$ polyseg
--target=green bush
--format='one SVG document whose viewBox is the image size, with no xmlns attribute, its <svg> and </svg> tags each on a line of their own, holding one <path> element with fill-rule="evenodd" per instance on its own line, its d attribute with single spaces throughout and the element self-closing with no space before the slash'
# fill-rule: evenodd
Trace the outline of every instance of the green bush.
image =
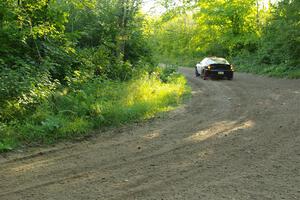
<svg viewBox="0 0 300 200">
<path fill-rule="evenodd" d="M 289 78 L 293 79 L 296 78 L 300 78 L 300 68 L 298 67 L 292 67 L 286 64 L 267 64 L 259 62 L 259 59 L 254 56 L 252 58 L 247 56 L 245 57 L 237 57 L 233 59 L 235 61 L 234 65 L 235 64 L 237 71 L 265 75 L 274 77 Z"/>
<path fill-rule="evenodd" d="M 171 76 L 178 73 L 178 67 L 174 65 L 168 65 L 164 67 L 159 71 L 161 71 L 160 74 L 160 79 L 164 82 L 168 82 L 170 77 L 173 77 Z"/>
</svg>

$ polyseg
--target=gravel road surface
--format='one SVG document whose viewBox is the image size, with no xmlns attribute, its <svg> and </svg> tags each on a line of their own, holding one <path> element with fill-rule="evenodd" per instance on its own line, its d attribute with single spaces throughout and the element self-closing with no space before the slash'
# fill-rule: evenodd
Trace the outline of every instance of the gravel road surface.
<svg viewBox="0 0 300 200">
<path fill-rule="evenodd" d="M 134 124 L 103 132 L 83 141 L 68 143 L 61 143 L 52 147 L 31 148 L 23 151 L 0 155 L 0 200 L 88 200 L 105 199 L 112 200 L 196 200 L 200 199 L 209 200 L 228 199 L 232 200 L 293 199 L 300 199 L 300 80 L 291 80 L 268 78 L 254 75 L 237 73 L 233 81 L 223 80 L 204 80 L 194 77 L 193 69 L 181 68 L 180 71 L 185 74 L 192 88 L 192 98 L 176 110 L 146 122 Z"/>
</svg>

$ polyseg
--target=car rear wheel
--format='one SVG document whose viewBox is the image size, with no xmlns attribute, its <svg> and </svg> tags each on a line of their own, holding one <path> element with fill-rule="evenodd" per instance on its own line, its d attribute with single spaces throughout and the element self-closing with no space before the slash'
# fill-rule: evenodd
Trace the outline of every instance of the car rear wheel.
<svg viewBox="0 0 300 200">
<path fill-rule="evenodd" d="M 198 72 L 197 67 L 195 67 L 195 73 L 196 77 L 199 77 L 200 75 Z"/>
<path fill-rule="evenodd" d="M 228 76 L 227 79 L 229 80 L 233 80 L 233 74 L 232 76 Z"/>
<path fill-rule="evenodd" d="M 202 70 L 201 76 L 203 80 L 207 80 L 207 75 L 206 77 L 205 72 L 206 71 Z"/>
</svg>

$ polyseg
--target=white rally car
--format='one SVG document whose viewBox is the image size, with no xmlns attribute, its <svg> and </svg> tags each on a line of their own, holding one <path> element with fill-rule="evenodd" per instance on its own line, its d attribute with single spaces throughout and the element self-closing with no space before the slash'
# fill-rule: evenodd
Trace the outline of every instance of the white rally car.
<svg viewBox="0 0 300 200">
<path fill-rule="evenodd" d="M 206 57 L 208 58 L 204 58 L 201 62 L 197 63 L 196 67 L 195 68 L 195 73 L 197 77 L 199 76 L 203 78 L 205 81 L 208 77 L 213 78 L 222 78 L 226 77 L 228 80 L 232 80 L 234 71 L 233 67 L 226 59 L 218 57 Z"/>
</svg>

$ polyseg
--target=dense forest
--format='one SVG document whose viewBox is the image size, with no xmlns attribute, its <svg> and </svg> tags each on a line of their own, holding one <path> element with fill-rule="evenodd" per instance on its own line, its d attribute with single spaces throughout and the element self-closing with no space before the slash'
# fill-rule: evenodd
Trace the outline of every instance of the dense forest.
<svg viewBox="0 0 300 200">
<path fill-rule="evenodd" d="M 223 0 L 181 1 L 162 0 L 157 2 L 163 9 L 164 13 L 151 15 L 143 12 L 143 0 L 0 0 L 0 147 L 0 151 L 10 150 L 17 146 L 51 143 L 59 139 L 85 136 L 90 130 L 151 117 L 159 112 L 168 110 L 179 103 L 189 90 L 183 76 L 177 73 L 175 67 L 159 68 L 157 63 L 192 66 L 203 57 L 210 55 L 228 57 L 240 70 L 294 78 L 300 77 L 300 22 L 300 0 L 286 0 L 269 2 L 256 0 Z"/>
</svg>

